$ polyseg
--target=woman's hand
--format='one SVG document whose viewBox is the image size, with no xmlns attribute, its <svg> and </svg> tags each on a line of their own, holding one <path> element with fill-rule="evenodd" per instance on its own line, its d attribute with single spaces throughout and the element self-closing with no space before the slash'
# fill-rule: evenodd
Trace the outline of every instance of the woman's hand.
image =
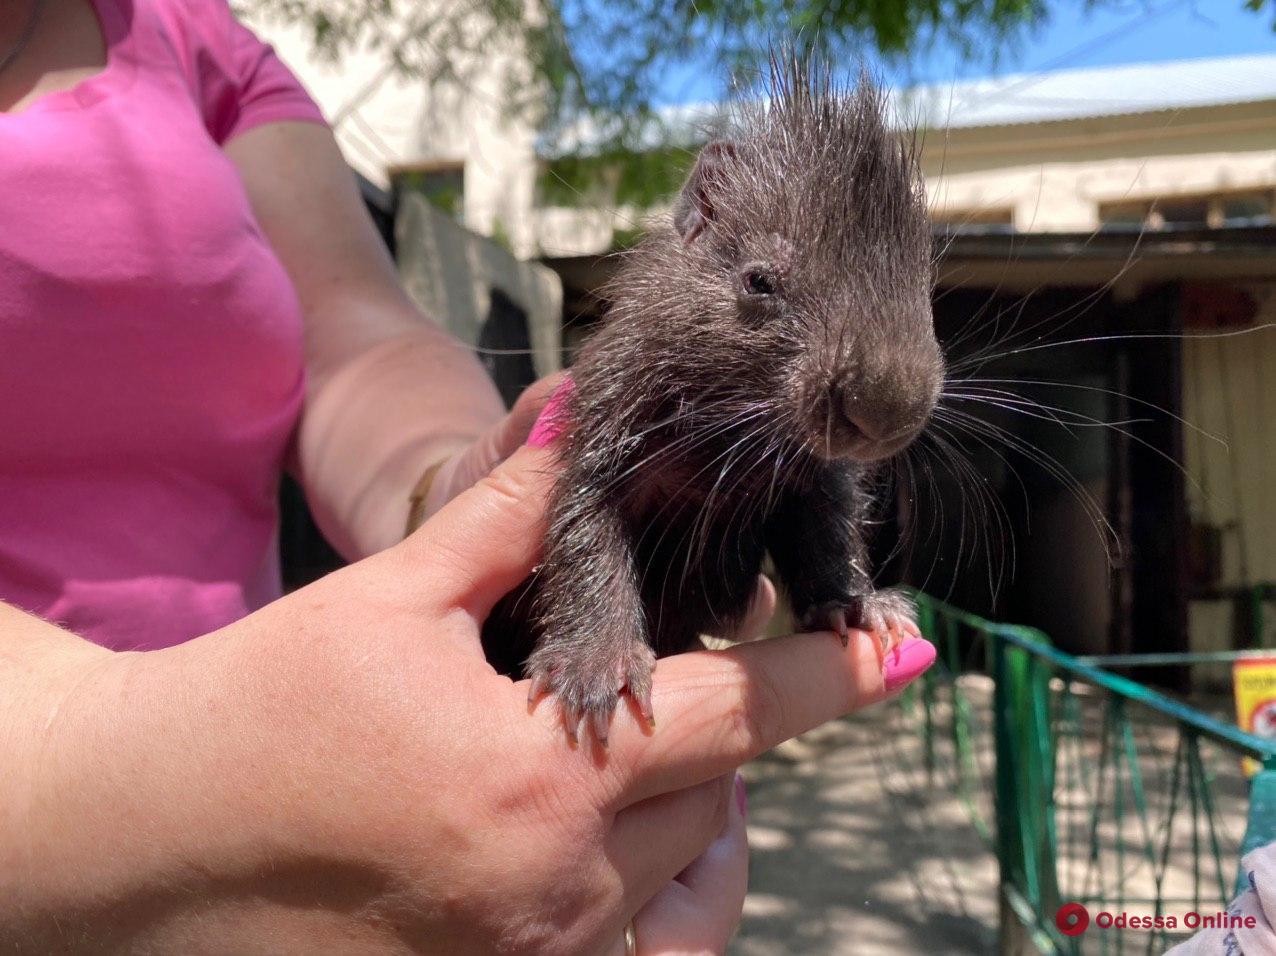
<svg viewBox="0 0 1276 956">
<path fill-rule="evenodd" d="M 489 608 L 537 562 L 554 453 L 525 447 L 401 544 L 322 580 L 210 636 L 152 654 L 99 657 L 54 705 L 38 709 L 39 728 L 19 801 L 5 805 L 19 865 L 0 875 L 0 938 L 34 950 L 127 947 L 164 951 L 295 951 L 608 952 L 636 913 L 639 953 L 721 950 L 735 925 L 743 892 L 742 837 L 729 781 L 735 767 L 786 738 L 882 697 L 921 671 L 933 655 L 906 647 L 884 679 L 872 637 L 859 634 L 845 652 L 831 635 L 791 637 L 661 660 L 655 674 L 656 731 L 627 712 L 617 715 L 608 752 L 566 745 L 552 705 L 528 711 L 526 685 L 497 676 L 482 658 L 479 628 Z"/>
<path fill-rule="evenodd" d="M 541 413 L 559 388 L 570 381 L 565 371 L 540 379 L 524 390 L 508 413 L 470 445 L 443 461 L 433 473 L 428 490 L 422 501 L 421 516 L 426 520 L 455 497 L 475 484 L 523 445 Z"/>
</svg>

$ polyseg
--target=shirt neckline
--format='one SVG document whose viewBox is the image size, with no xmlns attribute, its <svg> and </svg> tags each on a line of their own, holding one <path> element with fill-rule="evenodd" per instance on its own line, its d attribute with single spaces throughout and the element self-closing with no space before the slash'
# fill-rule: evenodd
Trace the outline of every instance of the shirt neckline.
<svg viewBox="0 0 1276 956">
<path fill-rule="evenodd" d="M 82 108 L 102 100 L 115 80 L 129 78 L 135 65 L 130 58 L 123 56 L 122 46 L 129 36 L 134 15 L 131 0 L 88 0 L 90 8 L 95 15 L 105 51 L 105 64 L 96 72 L 68 88 L 49 92 L 16 111 L 0 111 L 0 123 L 44 112 Z M 128 7 L 127 13 L 121 5 L 121 1 Z"/>
</svg>

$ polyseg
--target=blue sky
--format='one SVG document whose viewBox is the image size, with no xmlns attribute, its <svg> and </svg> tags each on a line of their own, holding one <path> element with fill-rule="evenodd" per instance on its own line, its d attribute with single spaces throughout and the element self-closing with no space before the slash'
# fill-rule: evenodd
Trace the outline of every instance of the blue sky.
<svg viewBox="0 0 1276 956">
<path fill-rule="evenodd" d="M 1243 0 L 1113 0 L 1087 13 L 1084 0 L 1053 0 L 1051 20 L 1017 49 L 1008 53 L 995 68 L 986 63 L 964 63 L 951 50 L 937 49 L 921 56 L 909 69 L 886 70 L 888 79 L 899 85 L 914 81 L 940 83 L 999 74 L 1256 53 L 1276 53 L 1276 32 L 1272 31 L 1273 13 L 1271 5 L 1260 14 L 1244 9 Z M 713 92 L 702 72 L 691 70 L 682 75 L 671 76 L 660 98 L 665 102 L 687 102 L 712 97 Z"/>
<path fill-rule="evenodd" d="M 1255 53 L 1276 53 L 1276 32 L 1272 32 L 1272 9 L 1257 14 L 1244 8 L 1241 0 L 1130 0 L 1085 12 L 1080 0 L 1055 3 L 1051 21 L 1033 38 L 995 70 L 983 64 L 963 64 L 950 52 L 942 50 L 924 58 L 915 69 L 919 79 L 936 82 L 983 76 L 998 72 L 1022 72 Z"/>
</svg>

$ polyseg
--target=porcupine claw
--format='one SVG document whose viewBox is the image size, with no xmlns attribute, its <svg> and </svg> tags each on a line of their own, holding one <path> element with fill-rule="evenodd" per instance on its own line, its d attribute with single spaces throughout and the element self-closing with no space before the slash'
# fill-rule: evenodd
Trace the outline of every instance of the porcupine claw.
<svg viewBox="0 0 1276 956">
<path fill-rule="evenodd" d="M 853 598 L 846 603 L 832 602 L 816 605 L 801 616 L 800 624 L 803 631 L 829 630 L 837 634 L 845 648 L 849 638 L 848 629 L 853 628 L 873 633 L 879 640 L 879 656 L 883 657 L 909 637 L 921 638 L 921 632 L 916 622 L 914 608 L 908 596 L 898 590 L 884 589 Z"/>
<path fill-rule="evenodd" d="M 849 628 L 855 626 L 852 622 L 852 610 L 848 605 L 834 602 L 829 602 L 812 607 L 802 615 L 798 625 L 802 633 L 818 631 L 831 631 L 838 636 L 844 649 L 849 644 Z"/>
<path fill-rule="evenodd" d="M 534 705 L 548 690 L 548 682 L 545 675 L 538 673 L 531 678 L 528 696 L 528 701 L 529 707 Z"/>
<path fill-rule="evenodd" d="M 602 647 L 584 655 L 546 644 L 536 651 L 527 664 L 532 680 L 532 701 L 542 693 L 552 693 L 557 699 L 564 728 L 570 739 L 578 743 L 582 742 L 584 728 L 591 728 L 600 746 L 607 747 L 611 721 L 622 692 L 632 696 L 644 718 L 651 724 L 651 674 L 655 664 L 655 655 L 645 642 L 635 640 Z"/>
</svg>

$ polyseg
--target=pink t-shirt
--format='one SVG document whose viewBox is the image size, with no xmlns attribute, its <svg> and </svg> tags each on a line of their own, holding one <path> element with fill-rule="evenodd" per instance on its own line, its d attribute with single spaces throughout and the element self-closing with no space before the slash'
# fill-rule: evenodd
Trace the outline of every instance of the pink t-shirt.
<svg viewBox="0 0 1276 956">
<path fill-rule="evenodd" d="M 289 120 L 323 122 L 318 109 L 272 52 L 232 18 L 225 0 L 93 0 L 109 53 L 105 70 L 70 90 L 49 95 L 18 112 L 0 115 L 0 599 L 43 616 L 109 648 L 152 649 L 173 645 L 226 624 L 279 596 L 276 490 L 303 394 L 302 327 L 296 292 L 255 221 L 244 187 L 220 146 L 261 123 Z"/>
</svg>

